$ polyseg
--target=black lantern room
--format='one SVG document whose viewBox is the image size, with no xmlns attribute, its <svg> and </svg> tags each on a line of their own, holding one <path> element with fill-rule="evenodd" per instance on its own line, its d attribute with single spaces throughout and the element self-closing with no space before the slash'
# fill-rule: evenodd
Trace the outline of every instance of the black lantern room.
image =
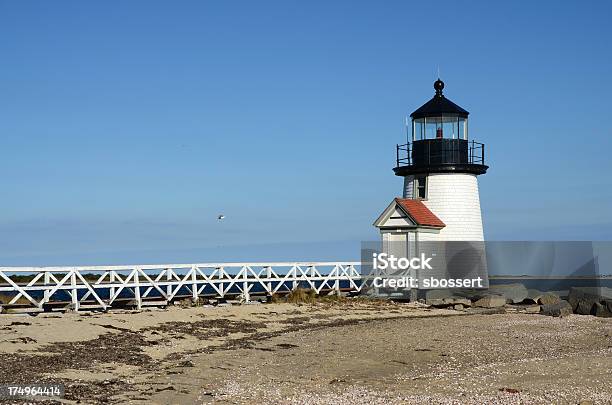
<svg viewBox="0 0 612 405">
<path fill-rule="evenodd" d="M 445 97 L 443 93 L 444 82 L 439 79 L 434 83 L 435 95 L 430 100 L 411 114 L 412 124 L 408 134 L 409 138 L 408 143 L 404 145 L 397 145 L 397 165 L 394 169 L 396 175 L 403 176 L 418 174 L 452 172 L 482 174 L 489 168 L 485 165 L 484 154 L 484 144 L 468 139 L 468 112 Z"/>
</svg>

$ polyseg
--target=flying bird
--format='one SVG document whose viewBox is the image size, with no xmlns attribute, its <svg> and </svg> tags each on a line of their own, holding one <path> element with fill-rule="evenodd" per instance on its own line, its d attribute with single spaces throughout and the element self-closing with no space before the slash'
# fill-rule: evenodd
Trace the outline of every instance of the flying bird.
<svg viewBox="0 0 612 405">
<path fill-rule="evenodd" d="M 225 215 L 221 214 L 219 215 L 218 215 L 217 219 L 219 220 L 223 220 L 225 217 Z"/>
</svg>

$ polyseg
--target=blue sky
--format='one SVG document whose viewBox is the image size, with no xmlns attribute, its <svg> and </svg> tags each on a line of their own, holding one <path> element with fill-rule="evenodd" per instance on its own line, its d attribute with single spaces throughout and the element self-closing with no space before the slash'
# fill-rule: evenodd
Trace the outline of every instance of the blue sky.
<svg viewBox="0 0 612 405">
<path fill-rule="evenodd" d="M 609 2 L 327 2 L 236 2 L 164 1 L 96 2 L 15 2 L 0 0 L 0 169 L 2 188 L 0 203 L 0 265 L 183 261 L 359 258 L 358 241 L 378 238 L 372 222 L 392 197 L 400 195 L 402 179 L 393 175 L 395 144 L 404 142 L 403 118 L 430 98 L 439 65 L 447 97 L 470 111 L 470 137 L 485 143 L 491 171 L 479 178 L 486 239 L 498 240 L 612 240 L 612 167 L 611 70 L 612 8 Z M 216 221 L 218 212 L 227 215 L 223 222 Z"/>
</svg>

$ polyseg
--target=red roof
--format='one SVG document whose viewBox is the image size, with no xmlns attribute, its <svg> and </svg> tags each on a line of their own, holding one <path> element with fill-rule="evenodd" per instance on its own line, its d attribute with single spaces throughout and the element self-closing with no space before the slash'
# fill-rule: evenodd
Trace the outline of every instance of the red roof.
<svg viewBox="0 0 612 405">
<path fill-rule="evenodd" d="M 442 228 L 446 226 L 439 218 L 428 209 L 422 201 L 413 199 L 407 199 L 395 198 L 395 200 L 406 213 L 420 226 L 427 226 L 439 228 Z"/>
</svg>

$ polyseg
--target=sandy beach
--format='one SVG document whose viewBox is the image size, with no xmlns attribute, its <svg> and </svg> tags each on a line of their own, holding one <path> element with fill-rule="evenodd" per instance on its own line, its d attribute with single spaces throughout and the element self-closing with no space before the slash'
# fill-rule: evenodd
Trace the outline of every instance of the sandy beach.
<svg viewBox="0 0 612 405">
<path fill-rule="evenodd" d="M 535 403 L 612 403 L 612 319 L 578 315 L 556 318 L 533 314 L 505 313 L 483 310 L 454 311 L 387 302 L 349 299 L 313 304 L 273 304 L 221 306 L 114 311 L 107 313 L 46 313 L 35 316 L 0 315 L 0 359 L 3 365 L 0 380 L 5 383 L 57 382 L 67 386 L 63 403 L 154 403 L 159 404 L 224 403 L 294 403 L 298 404 L 339 403 L 365 404 L 376 403 Z"/>
</svg>

